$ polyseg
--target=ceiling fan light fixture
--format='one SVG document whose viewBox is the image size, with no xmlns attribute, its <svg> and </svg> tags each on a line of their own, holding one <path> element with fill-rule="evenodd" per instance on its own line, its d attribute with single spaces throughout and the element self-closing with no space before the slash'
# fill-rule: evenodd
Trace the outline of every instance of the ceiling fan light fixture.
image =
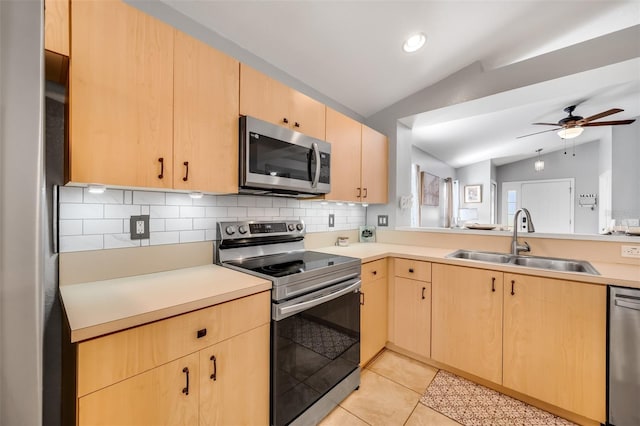
<svg viewBox="0 0 640 426">
<path fill-rule="evenodd" d="M 426 35 L 421 32 L 413 34 L 407 38 L 403 44 L 403 51 L 407 53 L 411 53 L 415 52 L 424 46 L 426 39 Z"/>
<path fill-rule="evenodd" d="M 582 127 L 576 126 L 577 127 L 564 128 L 558 131 L 557 134 L 563 139 L 571 139 L 579 136 L 583 133 L 584 129 Z"/>
</svg>

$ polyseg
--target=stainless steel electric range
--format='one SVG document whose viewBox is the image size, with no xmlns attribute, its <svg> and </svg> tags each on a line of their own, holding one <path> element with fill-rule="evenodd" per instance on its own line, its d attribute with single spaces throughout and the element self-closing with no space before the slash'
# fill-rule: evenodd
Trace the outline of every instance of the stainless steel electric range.
<svg viewBox="0 0 640 426">
<path fill-rule="evenodd" d="M 272 280 L 271 364 L 270 425 L 315 425 L 351 392 L 359 386 L 360 380 L 360 259 L 305 250 L 304 245 L 305 225 L 301 220 L 261 222 L 218 222 L 217 260 L 221 265 L 243 272 Z"/>
</svg>

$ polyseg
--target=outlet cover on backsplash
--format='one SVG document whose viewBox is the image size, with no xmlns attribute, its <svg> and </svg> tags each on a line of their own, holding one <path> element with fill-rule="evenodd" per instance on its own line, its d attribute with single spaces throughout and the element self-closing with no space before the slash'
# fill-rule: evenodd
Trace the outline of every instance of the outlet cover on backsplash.
<svg viewBox="0 0 640 426">
<path fill-rule="evenodd" d="M 86 188 L 76 187 L 59 187 L 59 228 L 60 252 L 67 252 L 167 244 L 177 244 L 216 239 L 216 225 L 218 221 L 253 220 L 276 220 L 299 219 L 303 220 L 309 233 L 329 231 L 329 215 L 333 215 L 333 230 L 358 230 L 360 225 L 365 225 L 365 209 L 360 205 L 350 206 L 342 204 L 264 196 L 224 195 L 205 195 L 199 199 L 193 199 L 185 193 L 116 189 L 107 189 L 103 194 L 90 194 Z M 149 215 L 148 238 L 131 239 L 131 217 Z"/>
</svg>

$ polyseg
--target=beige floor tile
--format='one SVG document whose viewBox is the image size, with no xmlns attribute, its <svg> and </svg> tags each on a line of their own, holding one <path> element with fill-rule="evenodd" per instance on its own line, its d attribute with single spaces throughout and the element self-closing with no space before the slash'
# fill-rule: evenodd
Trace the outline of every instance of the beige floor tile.
<svg viewBox="0 0 640 426">
<path fill-rule="evenodd" d="M 426 365 L 394 352 L 387 350 L 372 363 L 367 367 L 377 373 L 417 392 L 421 394 L 425 391 L 429 383 L 432 381 L 438 370 L 432 367 Z"/>
<path fill-rule="evenodd" d="M 338 406 L 326 417 L 319 423 L 319 426 L 367 426 L 368 424 L 354 415 L 350 413 L 343 408 Z"/>
<path fill-rule="evenodd" d="M 418 403 L 415 409 L 404 426 L 460 426 L 459 423 L 443 415 L 420 403 Z"/>
<path fill-rule="evenodd" d="M 360 389 L 354 392 L 340 404 L 343 408 L 372 425 L 383 425 L 388 426 L 404 424 L 416 405 L 421 395 L 369 370 L 365 370 L 362 372 Z"/>
</svg>

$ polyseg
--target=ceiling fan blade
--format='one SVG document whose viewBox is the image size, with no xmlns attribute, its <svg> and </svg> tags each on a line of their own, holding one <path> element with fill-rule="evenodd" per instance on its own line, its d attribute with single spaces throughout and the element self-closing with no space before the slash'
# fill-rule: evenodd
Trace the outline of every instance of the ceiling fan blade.
<svg viewBox="0 0 640 426">
<path fill-rule="evenodd" d="M 545 125 L 554 126 L 558 126 L 558 123 L 532 123 L 532 125 Z"/>
<path fill-rule="evenodd" d="M 611 115 L 624 111 L 624 110 L 618 108 L 614 108 L 589 117 L 584 118 L 578 121 L 576 124 L 581 125 L 585 123 L 589 123 L 591 121 L 595 120 Z"/>
<path fill-rule="evenodd" d="M 558 128 L 546 130 L 534 133 L 529 134 L 516 137 L 516 139 L 522 138 L 538 134 L 554 131 L 558 131 L 558 130 L 562 129 L 562 127 L 558 127 Z"/>
<path fill-rule="evenodd" d="M 581 126 L 582 127 L 600 126 L 617 125 L 626 125 L 635 122 L 635 119 L 630 119 L 628 120 L 611 121 L 599 122 L 586 123 Z"/>
</svg>

